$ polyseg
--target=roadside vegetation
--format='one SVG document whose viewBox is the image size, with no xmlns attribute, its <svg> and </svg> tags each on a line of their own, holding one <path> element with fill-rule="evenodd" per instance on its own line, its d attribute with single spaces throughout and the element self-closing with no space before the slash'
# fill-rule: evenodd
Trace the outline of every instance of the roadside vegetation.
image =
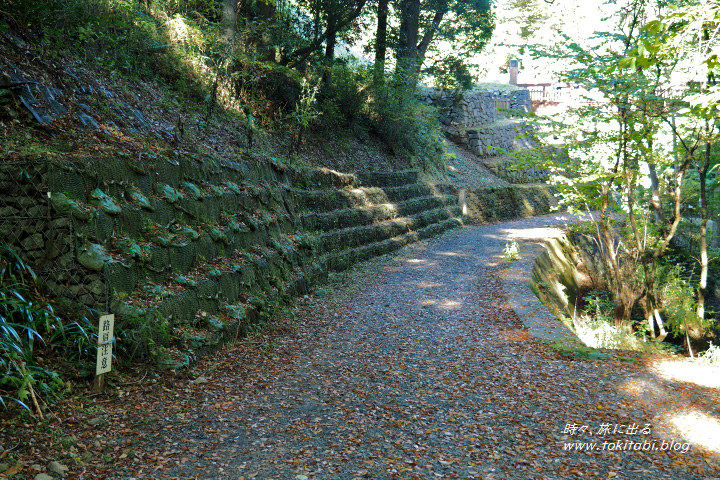
<svg viewBox="0 0 720 480">
<path fill-rule="evenodd" d="M 536 47 L 536 54 L 571 62 L 562 80 L 584 86 L 595 98 L 562 115 L 538 119 L 537 127 L 542 141 L 527 162 L 548 169 L 566 207 L 592 215 L 592 222 L 578 232 L 590 238 L 585 253 L 593 269 L 590 273 L 601 289 L 586 294 L 580 305 L 598 328 L 611 329 L 612 336 L 629 338 L 612 342 L 630 345 L 642 340 L 671 343 L 690 356 L 712 348 L 710 342 L 717 342 L 718 291 L 720 276 L 714 263 L 720 251 L 720 196 L 717 188 L 719 163 L 717 112 L 720 101 L 716 79 L 720 64 L 717 57 L 719 9 L 693 2 L 680 4 L 647 0 L 633 0 L 616 12 L 610 31 L 597 33 L 593 43 L 582 45 L 568 39 L 552 49 Z"/>
</svg>

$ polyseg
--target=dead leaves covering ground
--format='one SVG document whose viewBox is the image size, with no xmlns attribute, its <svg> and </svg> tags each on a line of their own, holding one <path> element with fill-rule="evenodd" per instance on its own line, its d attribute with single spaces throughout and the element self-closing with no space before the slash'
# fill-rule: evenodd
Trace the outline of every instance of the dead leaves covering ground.
<svg viewBox="0 0 720 480">
<path fill-rule="evenodd" d="M 496 267 L 487 266 L 482 249 L 494 248 L 480 232 L 491 227 L 465 230 L 395 263 L 350 299 L 318 298 L 299 307 L 297 328 L 274 336 L 258 337 L 202 361 L 190 374 L 151 376 L 136 384 L 115 387 L 107 396 L 67 402 L 56 412 L 60 418 L 29 437 L 23 426 L 3 424 L 3 445 L 22 461 L 23 472 L 33 473 L 28 465 L 56 458 L 71 466 L 71 478 L 137 478 L 308 479 L 401 478 L 554 479 L 558 478 L 699 479 L 720 477 L 718 453 L 691 442 L 688 451 L 635 451 L 627 442 L 687 442 L 671 419 L 692 409 L 703 419 L 717 419 L 718 389 L 661 377 L 648 358 L 635 363 L 585 361 L 557 356 L 528 335 L 515 315 L 504 304 Z M 563 445 L 576 442 L 619 443 L 625 447 L 590 452 L 568 451 Z"/>
</svg>

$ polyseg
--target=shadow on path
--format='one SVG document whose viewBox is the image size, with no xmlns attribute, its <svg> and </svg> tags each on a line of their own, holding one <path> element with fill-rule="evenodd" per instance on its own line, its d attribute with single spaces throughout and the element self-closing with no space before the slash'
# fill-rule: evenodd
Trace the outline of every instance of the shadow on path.
<svg viewBox="0 0 720 480">
<path fill-rule="evenodd" d="M 556 355 L 536 339 L 515 311 L 537 310 L 528 293 L 514 292 L 523 278 L 520 269 L 510 276 L 499 259 L 507 237 L 530 234 L 562 220 L 552 216 L 463 229 L 404 255 L 348 300 L 330 301 L 319 315 L 302 317 L 297 331 L 278 339 L 276 347 L 268 351 L 237 346 L 202 362 L 197 369 L 210 382 L 202 385 L 184 384 L 171 392 L 176 407 L 161 411 L 135 434 L 141 436 L 135 458 L 130 458 L 124 478 L 335 479 L 387 478 L 508 479 L 612 478 L 625 479 L 700 479 L 718 477 L 719 452 L 709 444 L 704 447 L 674 423 L 675 415 L 698 422 L 717 422 L 718 386 L 678 388 L 677 380 L 662 380 L 650 360 L 631 363 L 569 359 Z M 549 318 L 543 316 L 536 329 L 541 334 L 554 334 Z M 642 382 L 651 382 L 660 389 L 652 393 Z M 702 415 L 693 417 L 690 404 Z"/>
</svg>

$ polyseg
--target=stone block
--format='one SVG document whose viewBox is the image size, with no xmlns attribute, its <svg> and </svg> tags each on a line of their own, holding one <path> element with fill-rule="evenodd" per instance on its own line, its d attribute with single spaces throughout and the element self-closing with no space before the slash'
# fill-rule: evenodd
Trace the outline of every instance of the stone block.
<svg viewBox="0 0 720 480">
<path fill-rule="evenodd" d="M 99 303 L 98 302 L 95 297 L 94 297 L 90 294 L 83 294 L 85 295 L 81 295 L 78 299 L 78 302 L 85 305 L 93 307 L 97 305 Z"/>
<path fill-rule="evenodd" d="M 17 216 L 20 214 L 20 210 L 16 208 L 10 206 L 0 207 L 0 218 L 5 218 L 10 217 Z"/>
<path fill-rule="evenodd" d="M 22 241 L 22 247 L 27 251 L 42 249 L 44 246 L 44 241 L 42 233 L 35 233 Z"/>
<path fill-rule="evenodd" d="M 96 296 L 98 296 L 105 293 L 105 286 L 103 282 L 99 280 L 93 280 L 88 286 L 87 284 L 86 290 Z"/>
</svg>

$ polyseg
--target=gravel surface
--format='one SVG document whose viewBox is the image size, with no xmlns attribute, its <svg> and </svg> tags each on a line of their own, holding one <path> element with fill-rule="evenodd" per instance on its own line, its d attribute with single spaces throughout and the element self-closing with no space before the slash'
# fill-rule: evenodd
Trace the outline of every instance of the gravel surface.
<svg viewBox="0 0 720 480">
<path fill-rule="evenodd" d="M 637 479 L 699 479 L 719 477 L 717 447 L 693 443 L 674 425 L 672 415 L 688 407 L 689 394 L 700 419 L 718 417 L 718 390 L 661 377 L 644 358 L 637 362 L 591 361 L 561 357 L 532 336 L 508 304 L 503 279 L 513 267 L 499 259 L 508 235 L 561 222 L 554 215 L 493 225 L 461 229 L 399 258 L 349 299 L 328 300 L 316 315 L 300 319 L 300 326 L 264 354 L 249 358 L 239 347 L 227 350 L 197 367 L 208 383 L 180 385 L 176 400 L 185 407 L 157 413 L 141 433 L 140 455 L 124 472 L 124 478 L 333 479 L 376 478 L 431 479 L 435 478 L 520 479 L 598 478 Z M 567 451 L 566 442 L 597 442 L 597 452 Z M 688 452 L 662 451 L 663 442 L 687 442 Z M 635 451 L 631 442 L 655 442 L 657 451 Z"/>
</svg>

